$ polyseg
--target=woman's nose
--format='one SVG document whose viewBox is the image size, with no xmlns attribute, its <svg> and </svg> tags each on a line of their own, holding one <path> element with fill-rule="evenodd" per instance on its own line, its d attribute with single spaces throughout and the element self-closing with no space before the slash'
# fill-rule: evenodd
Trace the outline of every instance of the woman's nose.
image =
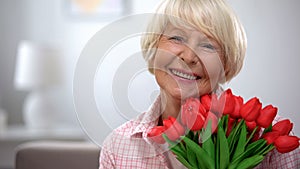
<svg viewBox="0 0 300 169">
<path fill-rule="evenodd" d="M 193 65 L 198 63 L 199 59 L 197 55 L 193 49 L 188 46 L 185 46 L 179 56 L 181 59 L 182 60 L 187 64 L 189 65 Z"/>
</svg>

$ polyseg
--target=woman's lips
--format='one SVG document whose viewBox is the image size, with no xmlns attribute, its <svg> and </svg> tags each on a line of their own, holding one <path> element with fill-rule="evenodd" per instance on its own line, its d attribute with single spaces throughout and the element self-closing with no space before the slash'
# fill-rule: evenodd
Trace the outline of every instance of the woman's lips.
<svg viewBox="0 0 300 169">
<path fill-rule="evenodd" d="M 183 70 L 177 69 L 169 69 L 172 74 L 178 77 L 186 80 L 190 80 L 192 81 L 201 79 L 201 77 L 195 73 L 190 73 Z"/>
</svg>

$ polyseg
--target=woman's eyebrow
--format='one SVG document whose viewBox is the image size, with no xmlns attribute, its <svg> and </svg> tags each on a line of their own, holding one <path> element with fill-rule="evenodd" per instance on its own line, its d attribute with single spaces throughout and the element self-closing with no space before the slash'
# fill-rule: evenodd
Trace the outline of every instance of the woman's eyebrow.
<svg viewBox="0 0 300 169">
<path fill-rule="evenodd" d="M 163 33 L 167 35 L 168 35 L 172 33 L 186 34 L 187 33 L 183 30 L 179 28 L 173 27 L 174 28 L 165 29 L 167 30 Z"/>
<path fill-rule="evenodd" d="M 177 33 L 181 35 L 188 35 L 191 33 L 188 31 L 198 31 L 196 30 L 188 29 L 188 30 L 173 26 L 172 27 L 168 26 L 166 30 L 163 34 L 166 36 L 170 36 L 173 33 Z M 212 38 L 199 31 L 197 32 L 199 32 L 198 37 L 199 39 L 198 40 L 202 42 L 207 42 L 216 43 L 216 41 Z"/>
</svg>

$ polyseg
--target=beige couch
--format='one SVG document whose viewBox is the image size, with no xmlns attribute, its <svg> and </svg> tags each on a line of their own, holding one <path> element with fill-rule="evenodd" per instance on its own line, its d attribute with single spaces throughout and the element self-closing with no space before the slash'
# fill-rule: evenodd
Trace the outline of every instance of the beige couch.
<svg viewBox="0 0 300 169">
<path fill-rule="evenodd" d="M 16 150 L 16 158 L 15 169 L 98 169 L 98 163 L 100 151 L 100 148 L 94 144 L 89 142 L 75 142 L 63 141 L 65 142 L 59 141 L 40 141 L 36 142 L 30 142 L 19 145 Z"/>
</svg>

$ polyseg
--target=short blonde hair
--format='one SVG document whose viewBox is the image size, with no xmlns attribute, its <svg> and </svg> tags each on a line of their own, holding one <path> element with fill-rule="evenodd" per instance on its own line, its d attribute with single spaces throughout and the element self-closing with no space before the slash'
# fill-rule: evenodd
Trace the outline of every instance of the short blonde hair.
<svg viewBox="0 0 300 169">
<path fill-rule="evenodd" d="M 163 0 L 157 9 L 157 15 L 154 15 L 148 26 L 145 34 L 143 34 L 141 41 L 141 45 L 143 52 L 143 56 L 148 63 L 154 57 L 159 39 L 163 33 L 168 23 L 175 24 L 173 17 L 178 18 L 204 33 L 209 37 L 213 39 L 221 46 L 222 52 L 224 55 L 224 70 L 226 81 L 230 81 L 235 76 L 239 73 L 243 65 L 247 44 L 246 36 L 244 29 L 239 20 L 233 11 L 225 1 L 226 0 Z"/>
</svg>

